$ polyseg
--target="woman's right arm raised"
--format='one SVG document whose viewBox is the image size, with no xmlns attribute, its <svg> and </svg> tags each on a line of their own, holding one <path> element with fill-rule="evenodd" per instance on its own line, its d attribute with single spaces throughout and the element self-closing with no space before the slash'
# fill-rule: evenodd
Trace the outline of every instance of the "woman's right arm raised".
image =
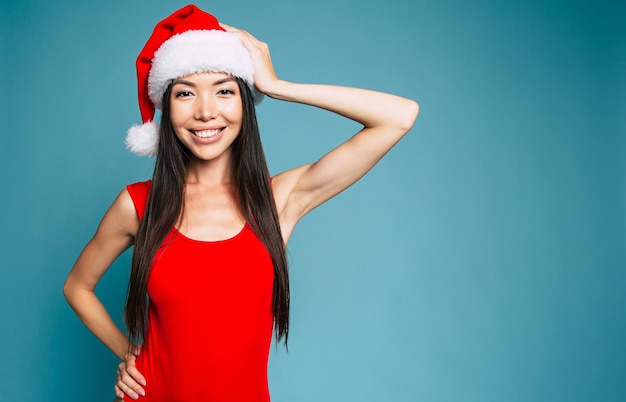
<svg viewBox="0 0 626 402">
<path fill-rule="evenodd" d="M 133 202 L 128 192 L 125 188 L 118 196 L 104 216 L 94 236 L 85 247 L 78 258 L 67 278 L 63 290 L 64 294 L 68 302 L 74 311 L 91 332 L 122 360 L 129 351 L 129 342 L 127 338 L 117 326 L 96 295 L 95 288 L 101 277 L 120 254 L 131 246 L 138 229 L 139 223 Z"/>
</svg>

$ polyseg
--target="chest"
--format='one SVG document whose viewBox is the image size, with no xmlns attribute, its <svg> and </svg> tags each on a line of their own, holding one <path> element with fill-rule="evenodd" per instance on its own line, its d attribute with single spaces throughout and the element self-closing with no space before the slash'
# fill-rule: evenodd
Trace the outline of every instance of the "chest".
<svg viewBox="0 0 626 402">
<path fill-rule="evenodd" d="M 219 186 L 206 191 L 189 184 L 186 189 L 183 213 L 177 227 L 179 232 L 192 239 L 208 242 L 213 242 L 232 238 L 240 232 L 245 223 L 245 218 L 242 214 L 230 186 Z"/>
<path fill-rule="evenodd" d="M 148 281 L 148 293 L 151 305 L 156 308 L 179 309 L 195 309 L 204 305 L 244 305 L 271 302 L 274 276 L 272 260 L 266 248 L 246 224 L 243 229 L 233 237 L 225 240 L 209 242 L 189 239 L 175 230 L 165 241 L 156 254 Z"/>
</svg>

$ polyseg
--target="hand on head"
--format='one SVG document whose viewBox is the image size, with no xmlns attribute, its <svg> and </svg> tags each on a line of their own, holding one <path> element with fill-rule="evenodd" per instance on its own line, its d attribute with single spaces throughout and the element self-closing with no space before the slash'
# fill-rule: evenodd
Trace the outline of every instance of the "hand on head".
<svg viewBox="0 0 626 402">
<path fill-rule="evenodd" d="M 252 60 L 254 68 L 254 84 L 259 91 L 271 96 L 272 85 L 278 82 L 279 80 L 275 72 L 271 58 L 268 44 L 259 40 L 247 31 L 236 28 L 226 24 L 220 23 L 220 26 L 229 32 L 237 34 L 245 48 L 246 48 Z"/>
</svg>

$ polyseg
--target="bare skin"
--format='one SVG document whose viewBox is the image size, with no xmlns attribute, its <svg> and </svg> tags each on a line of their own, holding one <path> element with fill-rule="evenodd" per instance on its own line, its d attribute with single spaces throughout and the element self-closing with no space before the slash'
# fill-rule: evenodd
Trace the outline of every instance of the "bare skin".
<svg viewBox="0 0 626 402">
<path fill-rule="evenodd" d="M 247 32 L 222 24 L 224 29 L 238 35 L 251 55 L 255 69 L 254 81 L 257 89 L 274 99 L 300 103 L 325 109 L 360 123 L 364 127 L 350 139 L 329 152 L 316 162 L 274 175 L 272 183 L 283 238 L 287 243 L 297 222 L 310 211 L 352 185 L 372 168 L 411 128 L 418 114 L 418 105 L 414 101 L 391 95 L 367 90 L 335 86 L 292 83 L 279 79 L 275 74 L 267 44 L 259 41 Z M 232 192 L 231 179 L 230 136 L 237 136 L 237 97 L 242 105 L 235 82 L 224 82 L 223 78 L 229 76 L 222 73 L 203 73 L 182 77 L 182 82 L 174 85 L 171 111 L 173 125 L 179 138 L 188 134 L 186 130 L 192 126 L 209 128 L 215 126 L 226 127 L 224 137 L 212 144 L 191 144 L 195 157 L 189 167 L 185 186 L 185 212 L 178 225 L 179 231 L 186 236 L 199 240 L 218 240 L 234 237 L 246 223 Z M 88 243 L 77 260 L 65 283 L 64 294 L 77 315 L 94 334 L 121 359 L 115 391 L 119 399 L 126 394 L 135 400 L 144 394 L 145 379 L 134 366 L 141 348 L 135 348 L 116 325 L 93 291 L 97 283 L 116 258 L 132 245 L 139 223 L 133 203 L 127 191 L 123 190 L 105 214 L 94 236 Z"/>
</svg>

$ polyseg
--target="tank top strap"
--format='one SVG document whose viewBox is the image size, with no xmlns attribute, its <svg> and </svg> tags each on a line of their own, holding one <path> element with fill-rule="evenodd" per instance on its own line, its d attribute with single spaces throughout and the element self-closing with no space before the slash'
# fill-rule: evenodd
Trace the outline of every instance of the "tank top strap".
<svg viewBox="0 0 626 402">
<path fill-rule="evenodd" d="M 133 202 L 139 218 L 141 220 L 143 216 L 146 206 L 149 193 L 151 186 L 151 180 L 143 182 L 139 182 L 127 185 L 126 189 L 129 193 Z"/>
<path fill-rule="evenodd" d="M 138 182 L 131 184 L 127 185 L 126 188 L 130 195 L 134 204 L 138 216 L 140 220 L 142 219 L 146 206 L 149 193 L 151 186 L 151 180 L 142 182 Z M 270 177 L 270 184 L 272 186 L 274 177 Z"/>
</svg>

